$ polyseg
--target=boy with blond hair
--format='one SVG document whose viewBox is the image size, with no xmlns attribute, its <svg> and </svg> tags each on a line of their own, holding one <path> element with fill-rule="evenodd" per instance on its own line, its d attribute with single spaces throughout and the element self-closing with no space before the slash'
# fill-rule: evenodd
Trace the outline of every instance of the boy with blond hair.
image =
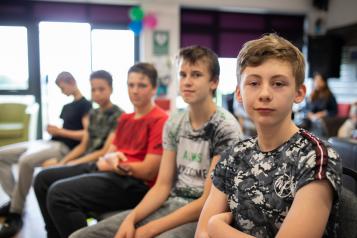
<svg viewBox="0 0 357 238">
<path fill-rule="evenodd" d="M 238 85 L 236 91 L 238 101 L 242 104 L 255 124 L 257 131 L 257 137 L 247 139 L 237 143 L 222 156 L 213 173 L 213 185 L 200 217 L 196 237 L 333 237 L 337 237 L 339 197 L 341 186 L 341 161 L 334 150 L 312 134 L 296 126 L 291 119 L 292 107 L 293 103 L 300 103 L 304 98 L 306 91 L 304 84 L 304 58 L 300 51 L 288 41 L 274 34 L 269 34 L 259 39 L 247 42 L 238 55 L 237 68 Z"/>
</svg>

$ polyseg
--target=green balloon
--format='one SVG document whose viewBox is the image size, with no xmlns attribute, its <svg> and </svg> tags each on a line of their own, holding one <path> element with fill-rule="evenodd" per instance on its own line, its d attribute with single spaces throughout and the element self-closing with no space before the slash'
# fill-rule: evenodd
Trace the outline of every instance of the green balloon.
<svg viewBox="0 0 357 238">
<path fill-rule="evenodd" d="M 132 21 L 139 21 L 143 19 L 144 15 L 144 13 L 141 7 L 134 7 L 130 8 L 129 12 L 129 16 Z"/>
</svg>

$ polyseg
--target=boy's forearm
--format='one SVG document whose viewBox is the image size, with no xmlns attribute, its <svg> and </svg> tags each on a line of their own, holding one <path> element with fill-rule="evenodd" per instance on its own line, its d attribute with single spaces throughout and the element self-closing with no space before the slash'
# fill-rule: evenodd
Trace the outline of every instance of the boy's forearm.
<svg viewBox="0 0 357 238">
<path fill-rule="evenodd" d="M 158 167 L 154 172 L 153 169 L 147 168 L 143 162 L 133 162 L 129 164 L 130 168 L 131 176 L 145 181 L 153 180 L 157 174 L 158 172 Z"/>
<path fill-rule="evenodd" d="M 152 222 L 156 223 L 155 227 L 159 228 L 158 233 L 158 234 L 162 233 L 166 231 L 187 223 L 194 222 L 198 221 L 199 216 L 201 211 L 204 204 L 204 199 L 200 198 L 195 200 L 180 208 L 166 216 L 165 216 L 154 221 Z"/>
<path fill-rule="evenodd" d="M 86 163 L 97 160 L 97 159 L 105 154 L 105 151 L 101 150 L 96 150 L 98 151 L 95 151 L 91 153 L 77 159 L 75 161 L 76 164 Z"/>
<path fill-rule="evenodd" d="M 167 199 L 170 194 L 170 188 L 168 187 L 160 186 L 156 186 L 156 185 L 151 189 L 149 191 L 142 200 L 130 214 L 130 215 L 133 219 L 134 224 L 138 223 L 139 222 L 163 205 L 164 203 Z"/>
<path fill-rule="evenodd" d="M 65 163 L 66 163 L 77 158 L 83 154 L 85 150 L 84 146 L 81 144 L 80 144 L 77 146 L 65 156 L 62 162 Z"/>
<path fill-rule="evenodd" d="M 70 130 L 61 128 L 59 131 L 58 136 L 60 136 L 62 137 L 71 139 L 80 141 L 83 137 L 85 130 Z"/>
<path fill-rule="evenodd" d="M 254 236 L 251 236 L 240 231 L 232 227 L 228 224 L 223 221 L 219 221 L 212 224 L 211 223 L 207 230 L 210 238 L 224 238 L 228 237 L 235 238 L 254 238 Z"/>
</svg>

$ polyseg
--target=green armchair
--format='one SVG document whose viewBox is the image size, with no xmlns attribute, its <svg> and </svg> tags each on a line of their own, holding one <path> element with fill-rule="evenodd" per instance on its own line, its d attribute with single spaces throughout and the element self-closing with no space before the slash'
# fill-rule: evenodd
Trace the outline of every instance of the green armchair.
<svg viewBox="0 0 357 238">
<path fill-rule="evenodd" d="M 29 105 L 21 103 L 13 103 L 10 102 L 6 103 L 0 103 L 0 146 L 21 142 L 28 141 L 33 138 L 36 131 L 37 118 L 38 110 L 38 104 L 36 103 Z"/>
</svg>

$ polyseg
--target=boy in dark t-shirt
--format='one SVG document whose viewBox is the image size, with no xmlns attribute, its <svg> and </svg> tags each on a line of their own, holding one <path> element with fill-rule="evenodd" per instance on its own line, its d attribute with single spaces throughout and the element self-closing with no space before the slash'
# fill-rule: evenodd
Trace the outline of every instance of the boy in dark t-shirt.
<svg viewBox="0 0 357 238">
<path fill-rule="evenodd" d="M 332 237 L 337 237 L 339 197 L 341 185 L 341 161 L 334 150 L 312 134 L 296 126 L 291 119 L 292 107 L 293 103 L 300 103 L 304 98 L 306 91 L 304 84 L 304 59 L 300 51 L 288 41 L 274 34 L 270 34 L 258 39 L 246 43 L 238 56 L 238 65 L 237 70 L 238 84 L 236 92 L 238 101 L 241 102 L 257 128 L 257 137 L 238 142 L 223 154 L 213 173 L 213 185 L 209 197 L 201 214 L 199 223 L 196 233 L 196 237 Z"/>
<path fill-rule="evenodd" d="M 3 227 L 0 231 L 0 237 L 5 237 L 14 235 L 22 227 L 22 215 L 25 205 L 26 197 L 31 186 L 34 169 L 41 166 L 48 166 L 50 161 L 56 161 L 61 159 L 72 149 L 77 145 L 83 136 L 84 132 L 84 128 L 88 122 L 88 113 L 91 108 L 91 102 L 84 98 L 77 86 L 76 81 L 72 74 L 64 71 L 59 74 L 55 81 L 56 84 L 66 96 L 73 96 L 74 100 L 71 103 L 64 105 L 60 116 L 63 120 L 63 124 L 62 128 L 52 125 L 47 125 L 47 132 L 52 136 L 52 140 L 39 140 L 27 142 L 23 142 L 1 147 L 0 150 L 0 182 L 3 189 L 10 197 L 10 201 L 4 204 L 0 209 L 0 216 L 6 218 Z M 15 177 L 11 169 L 14 164 L 18 164 L 18 178 L 15 183 Z"/>
<path fill-rule="evenodd" d="M 82 96 L 81 98 L 63 106 L 60 117 L 63 121 L 63 126 L 62 130 L 58 129 L 53 125 L 47 125 L 47 131 L 52 134 L 51 140 L 56 141 L 60 141 L 67 145 L 70 150 L 79 144 L 81 138 L 83 133 L 77 133 L 76 138 L 70 138 L 66 136 L 66 130 L 70 130 L 77 131 L 84 129 L 82 119 L 83 115 L 87 115 L 92 107 L 91 102 Z M 85 119 L 88 120 L 88 117 Z M 85 123 L 88 124 L 88 122 Z"/>
</svg>

